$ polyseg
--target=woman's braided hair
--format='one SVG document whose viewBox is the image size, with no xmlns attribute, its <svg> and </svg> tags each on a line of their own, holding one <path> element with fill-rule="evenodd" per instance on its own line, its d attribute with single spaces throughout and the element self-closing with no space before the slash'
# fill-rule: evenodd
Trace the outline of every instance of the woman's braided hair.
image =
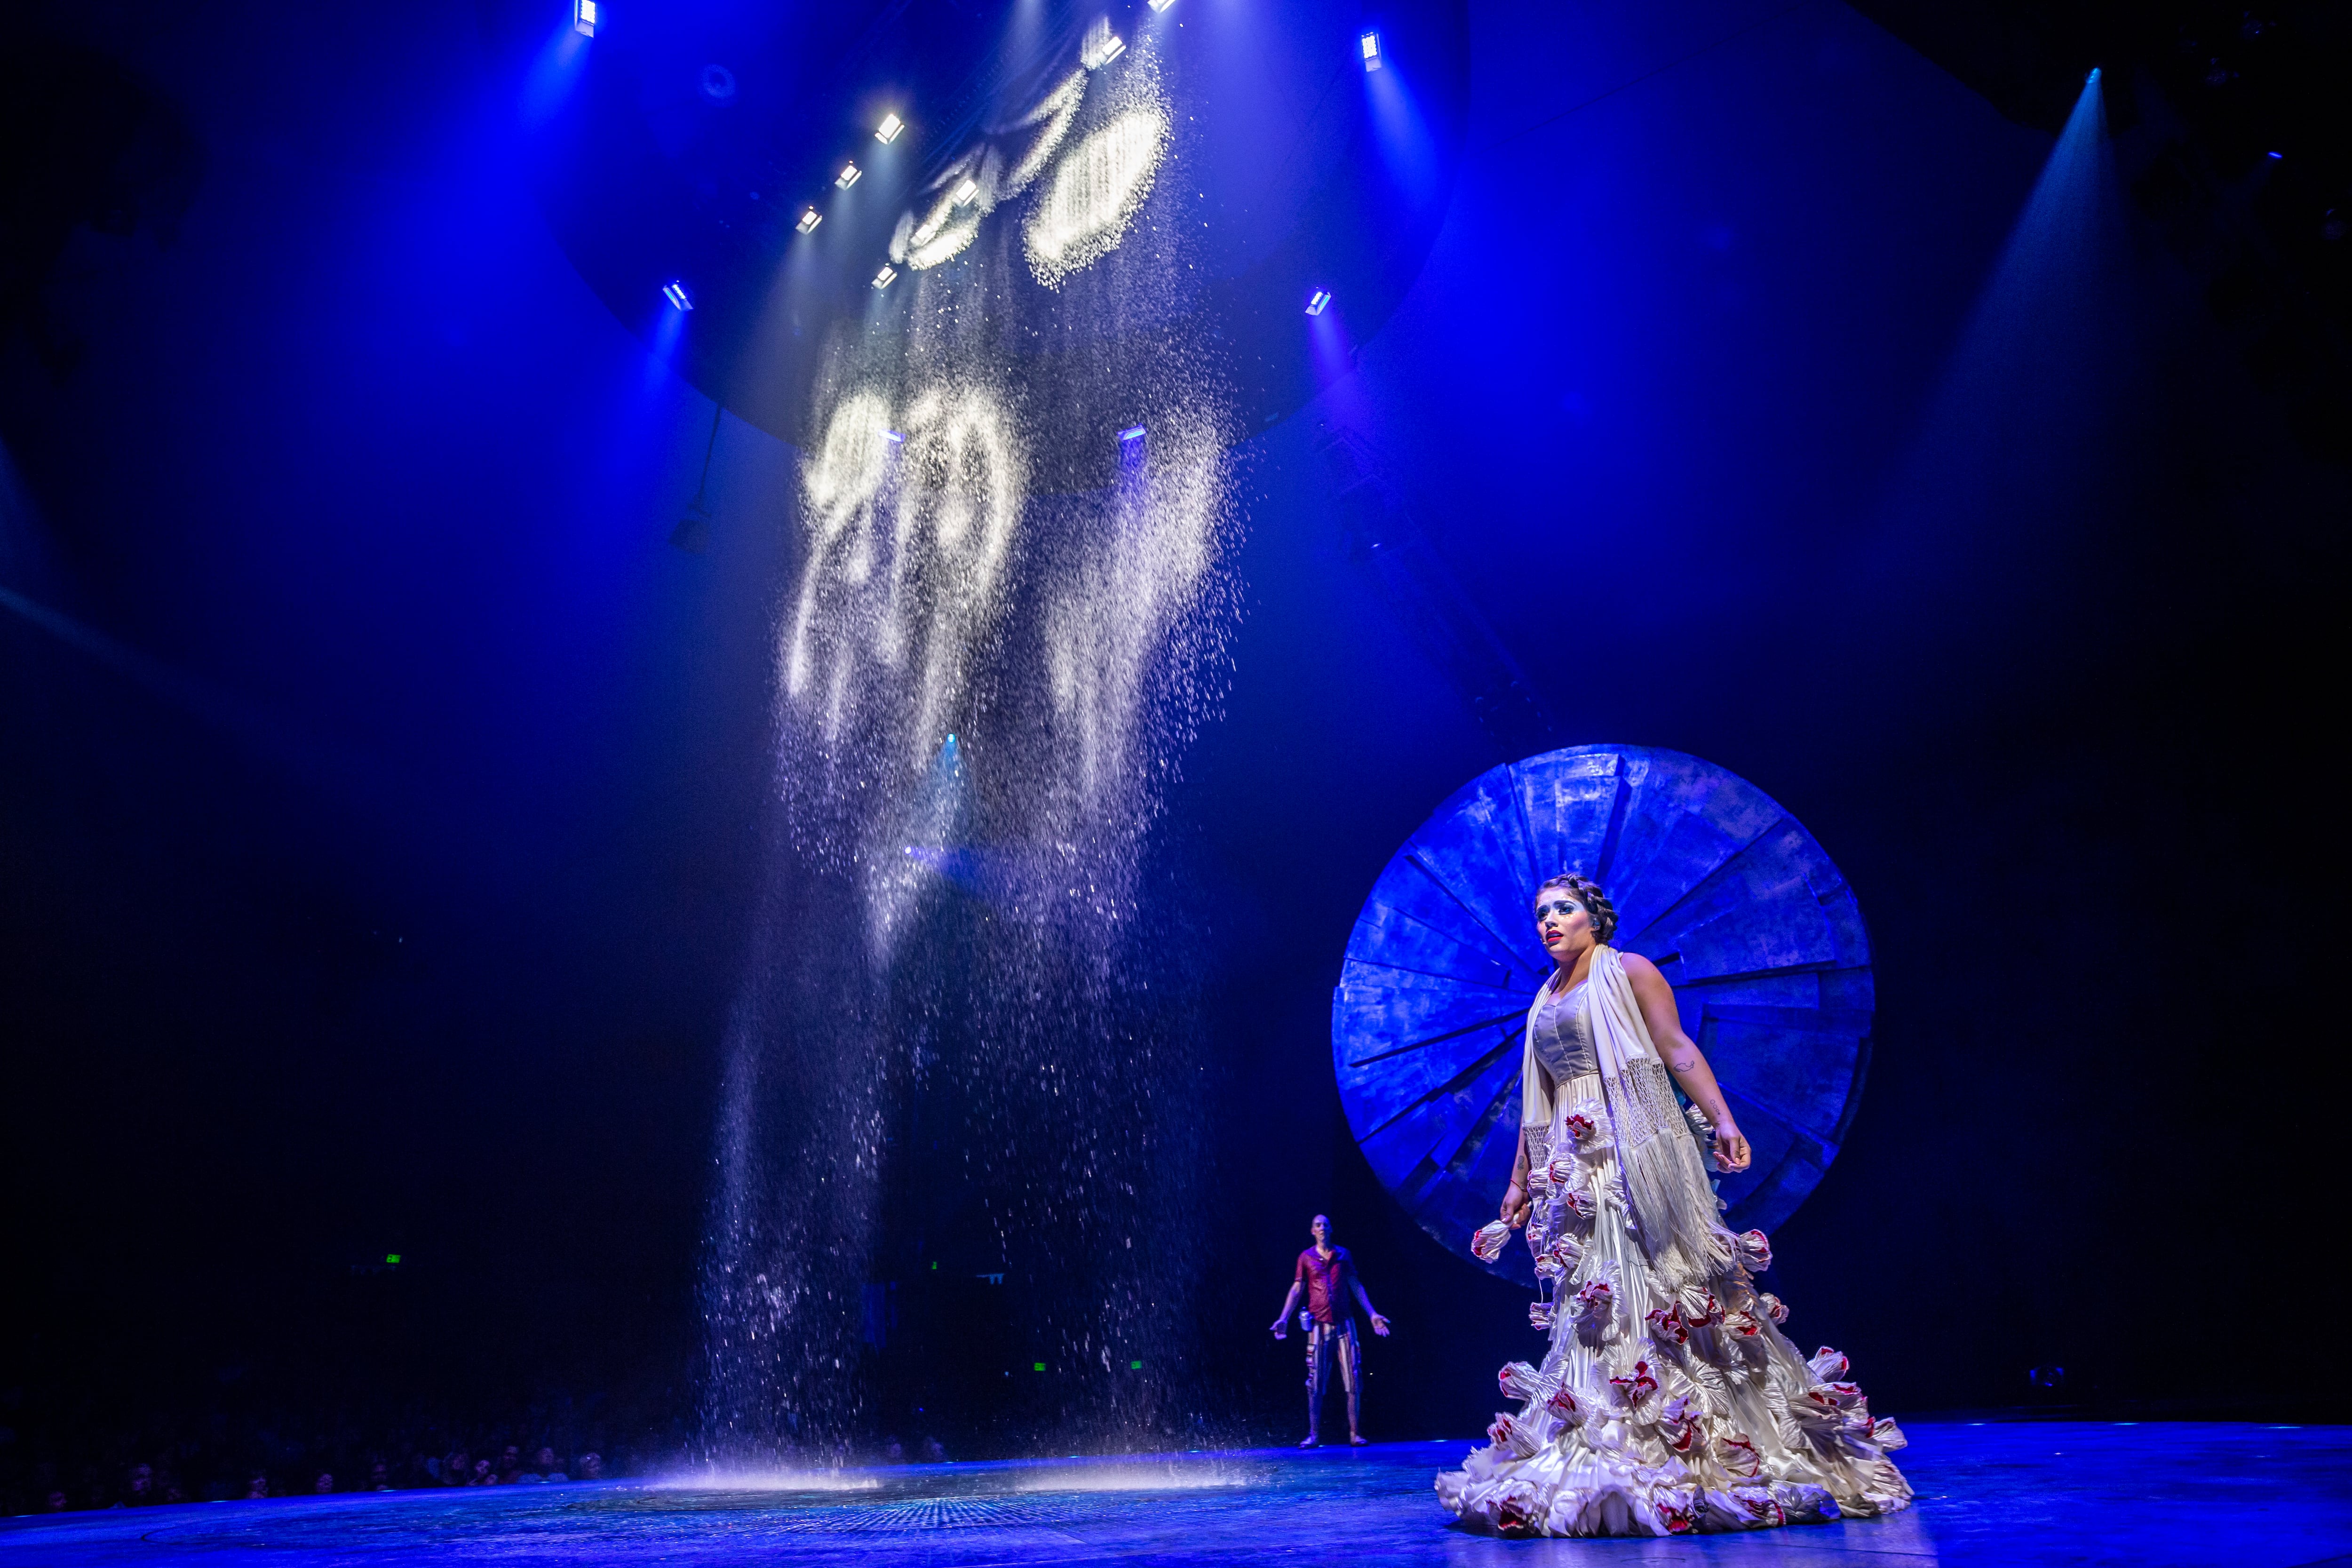
<svg viewBox="0 0 2352 1568">
<path fill-rule="evenodd" d="M 1618 927 L 1618 916 L 1612 905 L 1598 883 L 1574 872 L 1564 871 L 1545 880 L 1537 890 L 1535 902 L 1543 903 L 1545 894 L 1556 889 L 1566 890 L 1586 908 L 1591 919 L 1596 942 L 1606 943 Z"/>
</svg>

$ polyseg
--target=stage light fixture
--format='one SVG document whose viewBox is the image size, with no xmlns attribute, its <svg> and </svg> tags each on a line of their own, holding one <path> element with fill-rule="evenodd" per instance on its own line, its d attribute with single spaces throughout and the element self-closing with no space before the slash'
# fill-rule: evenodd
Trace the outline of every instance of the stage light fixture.
<svg viewBox="0 0 2352 1568">
<path fill-rule="evenodd" d="M 1306 306 L 1306 313 L 1310 316 L 1319 316 L 1325 310 L 1333 297 L 1329 290 L 1318 289 L 1313 291 Z"/>
<path fill-rule="evenodd" d="M 959 184 L 950 195 L 950 205 L 959 208 L 969 205 L 977 195 L 979 188 L 975 181 L 966 178 Z"/>
<path fill-rule="evenodd" d="M 1146 434 L 1146 426 L 1139 425 L 1122 430 L 1118 433 L 1118 439 L 1122 443 L 1143 438 Z"/>
<path fill-rule="evenodd" d="M 822 216 L 814 206 L 805 209 L 796 226 L 798 233 L 808 234 L 820 225 L 823 220 Z"/>
<path fill-rule="evenodd" d="M 1150 6 L 1155 13 L 1163 12 L 1171 7 L 1176 0 L 1149 0 Z"/>
<path fill-rule="evenodd" d="M 1360 36 L 1360 48 L 1364 69 L 1368 72 L 1379 69 L 1381 66 L 1381 56 L 1380 37 L 1376 31 L 1368 31 Z"/>
<path fill-rule="evenodd" d="M 874 132 L 877 142 L 885 144 L 892 142 L 903 129 L 903 121 L 894 113 L 887 112 Z"/>
<path fill-rule="evenodd" d="M 876 289 L 886 289 L 895 279 L 898 274 L 894 267 L 886 263 L 876 275 L 871 285 Z"/>
<path fill-rule="evenodd" d="M 690 311 L 695 308 L 691 294 L 682 280 L 673 279 L 663 287 L 662 294 L 668 302 L 680 311 Z"/>
<path fill-rule="evenodd" d="M 1082 66 L 1090 70 L 1097 69 L 1109 63 L 1125 51 L 1124 40 L 1111 31 L 1108 17 L 1098 17 L 1091 26 L 1082 40 L 1080 55 Z"/>
<path fill-rule="evenodd" d="M 837 188 L 846 190 L 855 184 L 862 176 L 862 173 L 853 162 L 845 164 L 836 178 L 835 184 Z"/>
<path fill-rule="evenodd" d="M 574 31 L 584 37 L 593 37 L 599 21 L 599 0 L 572 0 L 572 25 Z"/>
</svg>

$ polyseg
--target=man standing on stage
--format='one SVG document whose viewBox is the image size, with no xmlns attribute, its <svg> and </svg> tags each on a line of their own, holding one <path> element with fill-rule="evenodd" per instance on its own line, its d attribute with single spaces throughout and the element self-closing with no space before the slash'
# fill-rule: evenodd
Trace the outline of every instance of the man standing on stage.
<svg viewBox="0 0 2352 1568">
<path fill-rule="evenodd" d="M 1315 1244 L 1298 1255 L 1293 1285 L 1270 1331 L 1277 1340 L 1286 1338 L 1290 1317 L 1304 1289 L 1307 1308 L 1301 1321 L 1307 1331 L 1307 1349 L 1309 1432 L 1299 1447 L 1309 1448 L 1318 1446 L 1319 1417 L 1332 1360 L 1336 1357 L 1346 1396 L 1351 1446 L 1365 1446 L 1360 1428 L 1360 1368 L 1354 1313 L 1359 1303 L 1378 1336 L 1389 1335 L 1390 1321 L 1375 1310 L 1356 1273 L 1349 1251 L 1331 1243 L 1329 1218 L 1318 1214 L 1310 1224 Z"/>
</svg>

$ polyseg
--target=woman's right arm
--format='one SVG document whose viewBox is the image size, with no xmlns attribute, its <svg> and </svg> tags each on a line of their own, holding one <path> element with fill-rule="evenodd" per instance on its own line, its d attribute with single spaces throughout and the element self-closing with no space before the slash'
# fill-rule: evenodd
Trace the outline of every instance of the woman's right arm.
<svg viewBox="0 0 2352 1568">
<path fill-rule="evenodd" d="M 1515 1227 L 1524 1223 L 1531 1208 L 1531 1204 L 1528 1196 L 1529 1164 L 1526 1129 L 1523 1124 L 1520 1130 L 1512 1177 L 1500 1208 L 1499 1218 Z"/>
</svg>

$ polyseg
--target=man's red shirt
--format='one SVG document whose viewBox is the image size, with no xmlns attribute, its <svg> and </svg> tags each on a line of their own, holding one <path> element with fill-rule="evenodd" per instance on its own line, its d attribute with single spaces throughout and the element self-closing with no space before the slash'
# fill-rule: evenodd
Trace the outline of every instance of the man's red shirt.
<svg viewBox="0 0 2352 1568">
<path fill-rule="evenodd" d="M 1316 1322 L 1330 1325 L 1353 1315 L 1354 1297 L 1351 1259 L 1345 1247 L 1335 1247 L 1329 1258 L 1323 1258 L 1312 1246 L 1299 1254 L 1294 1283 L 1305 1285 L 1307 1312 Z"/>
</svg>

